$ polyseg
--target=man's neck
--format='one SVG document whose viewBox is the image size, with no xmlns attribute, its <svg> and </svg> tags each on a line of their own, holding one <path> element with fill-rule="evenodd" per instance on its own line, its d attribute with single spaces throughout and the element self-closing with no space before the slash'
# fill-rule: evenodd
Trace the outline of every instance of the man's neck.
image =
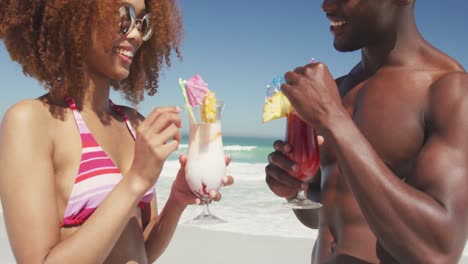
<svg viewBox="0 0 468 264">
<path fill-rule="evenodd" d="M 361 50 L 362 68 L 366 75 L 371 76 L 381 68 L 385 66 L 403 66 L 411 62 L 415 58 L 420 55 L 417 51 L 422 47 L 428 45 L 419 32 L 416 25 L 414 15 L 414 11 L 410 6 L 402 9 L 398 22 L 396 23 L 394 32 L 382 39 L 377 43 L 365 47 Z"/>
</svg>

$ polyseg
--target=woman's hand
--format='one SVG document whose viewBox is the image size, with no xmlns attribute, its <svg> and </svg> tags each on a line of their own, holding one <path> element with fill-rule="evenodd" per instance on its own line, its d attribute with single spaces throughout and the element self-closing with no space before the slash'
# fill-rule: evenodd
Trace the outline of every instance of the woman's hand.
<svg viewBox="0 0 468 264">
<path fill-rule="evenodd" d="M 181 138 L 180 128 L 181 126 L 180 111 L 180 107 L 161 107 L 153 110 L 143 122 L 139 126 L 136 130 L 135 150 L 134 159 L 128 174 L 132 179 L 135 184 L 136 190 L 143 193 L 153 186 L 158 179 L 166 160 L 171 153 L 178 149 Z"/>
<path fill-rule="evenodd" d="M 179 161 L 181 166 L 179 170 L 176 178 L 172 186 L 171 192 L 171 196 L 173 196 L 179 203 L 183 205 L 198 204 L 202 201 L 191 191 L 187 183 L 186 179 L 185 168 L 187 160 L 187 156 L 184 154 L 179 155 Z M 214 201 L 218 201 L 221 199 L 221 195 L 217 190 L 212 190 L 209 192 L 210 198 Z M 234 180 L 232 176 L 227 176 L 223 178 L 223 186 L 228 186 L 233 184 Z M 227 167 L 230 162 L 230 158 L 227 154 L 225 157 L 226 165 Z"/>
</svg>

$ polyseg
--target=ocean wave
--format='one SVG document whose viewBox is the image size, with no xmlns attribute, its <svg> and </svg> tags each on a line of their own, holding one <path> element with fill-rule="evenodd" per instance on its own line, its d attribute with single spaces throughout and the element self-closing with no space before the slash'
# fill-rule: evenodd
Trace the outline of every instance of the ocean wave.
<svg viewBox="0 0 468 264">
<path fill-rule="evenodd" d="M 227 168 L 227 174 L 232 175 L 235 179 L 235 181 L 264 181 L 265 173 L 265 169 L 266 163 L 249 163 L 235 162 L 231 162 Z M 175 178 L 180 167 L 180 163 L 174 160 L 166 161 L 160 176 L 160 178 Z"/>
<path fill-rule="evenodd" d="M 188 148 L 188 144 L 179 144 L 179 150 L 182 149 L 187 149 Z"/>
<path fill-rule="evenodd" d="M 258 147 L 256 146 L 250 146 L 234 145 L 230 145 L 228 146 L 224 146 L 224 150 L 227 151 L 251 151 L 256 149 Z"/>
<path fill-rule="evenodd" d="M 242 211 L 237 208 L 226 205 L 221 201 L 210 206 L 212 213 L 228 222 L 220 225 L 213 225 L 197 226 L 197 227 L 209 230 L 246 234 L 249 235 L 296 238 L 315 239 L 317 235 L 317 230 L 310 229 L 302 225 L 297 219 L 292 211 L 287 209 L 280 209 L 273 212 L 264 212 L 252 207 Z M 187 208 L 181 217 L 179 224 L 186 225 L 187 221 L 193 218 L 200 213 L 201 209 L 196 206 L 192 206 Z M 280 202 L 277 207 L 281 207 Z"/>
<path fill-rule="evenodd" d="M 256 149 L 257 147 L 258 146 L 253 146 L 235 145 L 226 145 L 228 146 L 224 146 L 224 150 L 227 151 L 251 151 Z M 188 148 L 188 144 L 180 144 L 179 146 L 179 150 L 186 149 Z"/>
<path fill-rule="evenodd" d="M 260 181 L 252 181 L 238 180 L 237 176 L 235 182 L 232 186 L 227 187 L 223 187 L 220 191 L 223 197 L 221 201 L 210 204 L 211 212 L 217 216 L 227 221 L 227 223 L 220 225 L 209 225 L 201 227 L 213 230 L 247 234 L 254 235 L 267 235 L 285 237 L 312 238 L 316 236 L 316 231 L 307 228 L 298 222 L 292 211 L 282 206 L 284 199 L 278 197 L 270 191 L 262 176 Z M 167 200 L 172 184 L 172 180 L 168 178 L 161 178 L 156 186 L 158 196 L 158 203 L 162 206 Z M 182 216 L 179 223 L 185 225 L 186 221 L 193 218 L 200 213 L 202 207 L 194 205 L 187 207 Z"/>
</svg>

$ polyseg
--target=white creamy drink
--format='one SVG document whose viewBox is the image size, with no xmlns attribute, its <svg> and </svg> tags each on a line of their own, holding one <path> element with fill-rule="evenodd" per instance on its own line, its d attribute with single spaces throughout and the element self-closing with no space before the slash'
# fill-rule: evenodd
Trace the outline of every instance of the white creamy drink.
<svg viewBox="0 0 468 264">
<path fill-rule="evenodd" d="M 189 186 L 196 195 L 202 198 L 209 198 L 209 192 L 212 190 L 218 190 L 222 185 L 222 180 L 226 175 L 226 167 L 222 140 L 221 123 L 218 121 L 214 123 L 191 124 L 190 129 L 190 133 L 188 154 L 188 158 L 186 166 L 186 179 Z"/>
</svg>

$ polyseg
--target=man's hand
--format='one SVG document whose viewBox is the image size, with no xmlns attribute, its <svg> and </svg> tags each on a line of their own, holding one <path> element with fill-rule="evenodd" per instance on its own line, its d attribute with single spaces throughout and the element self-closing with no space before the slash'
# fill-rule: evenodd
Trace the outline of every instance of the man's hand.
<svg viewBox="0 0 468 264">
<path fill-rule="evenodd" d="M 278 140 L 273 143 L 275 151 L 269 154 L 268 157 L 269 164 L 265 167 L 266 177 L 266 182 L 273 193 L 280 197 L 283 197 L 288 199 L 294 197 L 300 189 L 307 190 L 308 184 L 301 181 L 290 175 L 297 169 L 297 165 L 288 158 L 287 155 L 291 150 L 291 146 L 284 141 Z M 324 140 L 322 136 L 318 136 L 318 141 L 319 145 L 323 144 Z"/>
<path fill-rule="evenodd" d="M 312 63 L 305 66 L 296 68 L 293 72 L 290 71 L 285 74 L 285 82 L 281 87 L 282 91 L 289 100 L 296 111 L 301 117 L 306 122 L 314 127 L 319 129 L 325 126 L 334 116 L 346 113 L 346 111 L 343 107 L 336 83 L 325 64 L 321 63 Z"/>
</svg>

